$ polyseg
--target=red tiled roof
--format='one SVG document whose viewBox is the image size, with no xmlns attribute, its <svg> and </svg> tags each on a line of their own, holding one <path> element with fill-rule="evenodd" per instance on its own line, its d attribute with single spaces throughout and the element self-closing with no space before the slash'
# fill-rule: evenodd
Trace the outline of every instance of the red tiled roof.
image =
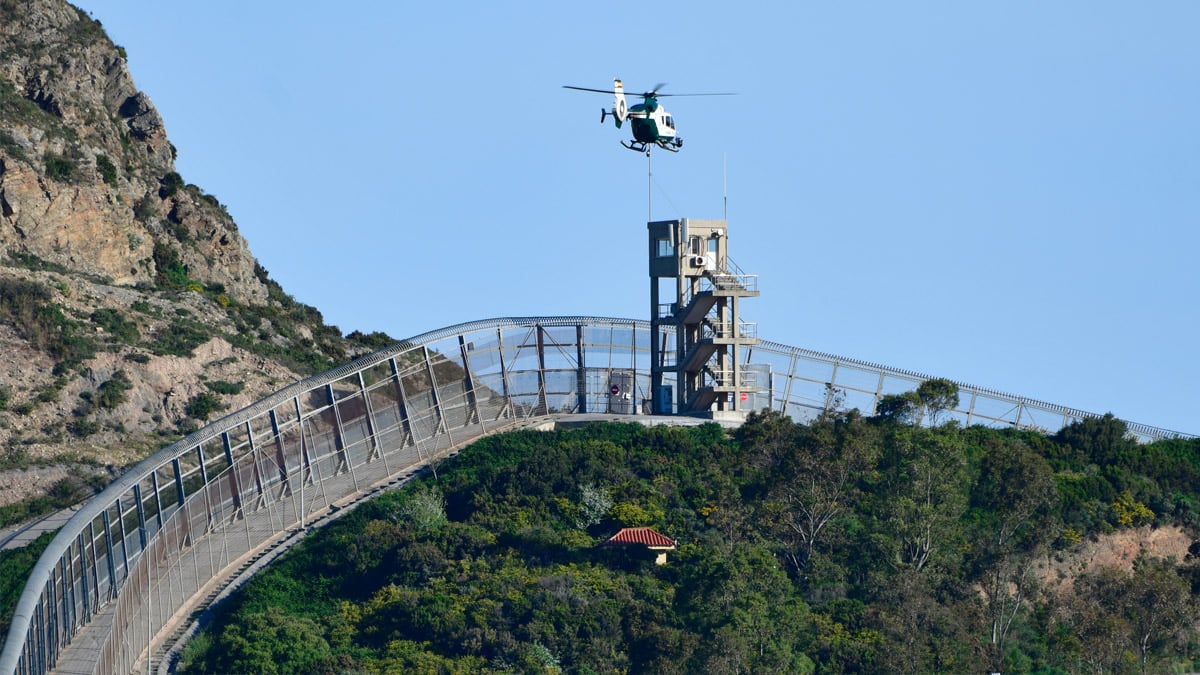
<svg viewBox="0 0 1200 675">
<path fill-rule="evenodd" d="M 635 527 L 631 528 L 623 528 L 601 545 L 623 545 L 638 544 L 656 548 L 661 547 L 673 548 L 677 545 L 675 541 L 661 534 L 649 527 Z"/>
</svg>

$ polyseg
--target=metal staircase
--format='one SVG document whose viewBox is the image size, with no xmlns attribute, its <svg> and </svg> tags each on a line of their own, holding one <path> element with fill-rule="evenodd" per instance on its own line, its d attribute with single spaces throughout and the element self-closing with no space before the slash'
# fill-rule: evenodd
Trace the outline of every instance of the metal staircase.
<svg viewBox="0 0 1200 675">
<path fill-rule="evenodd" d="M 649 222 L 652 325 L 673 328 L 674 344 L 652 345 L 652 393 L 655 412 L 722 417 L 724 413 L 744 413 L 750 395 L 760 390 L 754 373 L 745 367 L 749 349 L 758 344 L 757 326 L 740 320 L 741 299 L 759 296 L 757 276 L 743 273 L 727 256 L 728 236 L 725 221 L 679 220 Z M 665 285 L 674 302 L 661 303 Z M 675 392 L 678 396 L 678 407 L 671 411 L 669 403 Z"/>
</svg>

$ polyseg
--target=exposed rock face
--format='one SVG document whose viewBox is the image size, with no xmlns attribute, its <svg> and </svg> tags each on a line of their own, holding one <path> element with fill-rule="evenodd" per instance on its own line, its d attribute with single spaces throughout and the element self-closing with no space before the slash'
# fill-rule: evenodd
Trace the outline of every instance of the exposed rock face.
<svg viewBox="0 0 1200 675">
<path fill-rule="evenodd" d="M 223 205 L 177 175 L 165 125 L 149 97 L 134 86 L 122 50 L 111 43 L 99 24 L 63 0 L 0 0 L 0 485 L 21 485 L 24 489 L 0 489 L 0 505 L 37 492 L 71 471 L 110 475 L 225 411 L 238 409 L 305 374 L 317 372 L 380 345 L 381 335 L 359 345 L 348 343 L 336 328 L 325 326 L 319 311 L 296 303 L 260 268 Z"/>
<path fill-rule="evenodd" d="M 217 201 L 183 182 L 174 169 L 174 149 L 167 138 L 165 126 L 149 97 L 135 87 L 120 50 L 107 38 L 99 24 L 62 0 L 3 0 L 0 4 L 0 154 L 0 252 L 21 252 L 120 284 L 152 282 L 159 271 L 154 255 L 154 242 L 174 248 L 191 278 L 207 284 L 221 284 L 232 298 L 245 302 L 263 302 L 268 289 L 255 273 L 255 261 L 234 223 Z"/>
</svg>

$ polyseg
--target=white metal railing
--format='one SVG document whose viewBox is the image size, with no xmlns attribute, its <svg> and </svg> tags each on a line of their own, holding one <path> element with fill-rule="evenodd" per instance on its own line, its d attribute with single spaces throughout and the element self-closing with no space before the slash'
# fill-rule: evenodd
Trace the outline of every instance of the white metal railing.
<svg viewBox="0 0 1200 675">
<path fill-rule="evenodd" d="M 706 319 L 701 325 L 700 339 L 757 338 L 757 323 L 752 322 L 738 321 L 738 332 L 733 331 L 734 322 L 730 321 L 715 321 Z"/>
<path fill-rule="evenodd" d="M 709 386 L 720 387 L 734 387 L 748 389 L 757 388 L 757 372 L 743 368 L 738 370 L 730 369 L 717 369 L 705 368 L 704 373 L 709 382 Z"/>
</svg>

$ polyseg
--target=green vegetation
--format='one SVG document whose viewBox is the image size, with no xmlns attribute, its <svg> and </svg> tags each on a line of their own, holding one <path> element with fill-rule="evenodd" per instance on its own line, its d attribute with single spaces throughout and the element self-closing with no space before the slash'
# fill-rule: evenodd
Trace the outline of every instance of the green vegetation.
<svg viewBox="0 0 1200 675">
<path fill-rule="evenodd" d="M 7 635 L 16 606 L 30 572 L 43 552 L 52 540 L 57 531 L 51 531 L 41 535 L 27 546 L 15 549 L 0 551 L 0 634 Z"/>
<path fill-rule="evenodd" d="M 95 158 L 97 169 L 105 183 L 116 188 L 118 175 L 116 167 L 106 155 L 102 154 L 98 154 Z"/>
<path fill-rule="evenodd" d="M 120 310 L 108 308 L 94 310 L 89 318 L 91 322 L 103 331 L 104 348 L 110 351 L 119 351 L 121 347 L 128 345 L 137 345 L 142 337 L 136 323 L 128 320 Z"/>
<path fill-rule="evenodd" d="M 82 10 L 72 7 L 77 15 L 77 21 L 69 25 L 68 34 L 71 44 L 90 45 L 108 39 L 99 21 L 94 20 Z"/>
<path fill-rule="evenodd" d="M 167 324 L 154 333 L 152 341 L 146 346 L 156 355 L 192 356 L 195 349 L 213 337 L 214 331 L 209 327 L 193 319 L 180 318 Z"/>
<path fill-rule="evenodd" d="M 346 335 L 347 340 L 372 351 L 376 351 L 390 347 L 398 342 L 385 332 L 377 331 L 365 334 L 356 330 Z"/>
<path fill-rule="evenodd" d="M 17 251 L 13 251 L 8 253 L 8 262 L 15 266 L 34 271 L 48 271 L 66 275 L 68 272 L 67 268 L 59 264 L 44 260 L 33 254 Z"/>
<path fill-rule="evenodd" d="M 348 360 L 347 343 L 376 349 L 394 343 L 385 333 L 355 334 L 351 339 L 343 338 L 337 327 L 325 325 L 323 315 L 316 309 L 298 302 L 268 277 L 261 266 L 255 271 L 268 286 L 269 296 L 264 305 L 246 305 L 232 300 L 219 282 L 205 285 L 191 278 L 176 247 L 157 241 L 153 251 L 157 288 L 169 294 L 181 291 L 200 293 L 223 309 L 233 323 L 233 332 L 197 321 L 186 310 L 155 330 L 144 342 L 139 323 L 117 308 L 99 308 L 86 317 L 99 331 L 67 316 L 49 287 L 34 281 L 0 278 L 0 321 L 10 322 L 22 337 L 57 360 L 56 372 L 62 374 L 94 356 L 97 350 L 118 352 L 129 346 L 140 346 L 156 355 L 192 356 L 195 349 L 217 335 L 252 353 L 276 361 L 302 374 L 320 373 Z M 30 254 L 11 251 L 6 262 L 27 269 L 69 275 L 68 269 Z M 130 306 L 134 313 L 155 319 L 167 318 L 161 308 L 140 299 Z M 143 363 L 149 359 L 143 354 L 130 354 L 125 357 L 132 362 Z M 216 393 L 239 393 L 231 390 Z"/>
<path fill-rule="evenodd" d="M 153 218 L 159 214 L 156 206 L 155 201 L 151 195 L 147 194 L 140 198 L 134 205 L 133 211 L 136 220 L 143 223 L 147 223 Z"/>
<path fill-rule="evenodd" d="M 64 157 L 48 152 L 44 156 L 45 170 L 47 177 L 53 180 L 61 182 L 68 182 L 74 179 L 76 172 L 76 167 L 72 161 Z"/>
<path fill-rule="evenodd" d="M 229 297 L 220 283 L 204 285 L 190 277 L 177 249 L 168 244 L 156 241 L 153 254 L 158 288 L 170 291 L 188 290 L 202 293 L 227 312 L 234 325 L 234 332 L 222 334 L 232 345 L 276 361 L 300 373 L 311 374 L 327 370 L 347 360 L 345 340 L 336 326 L 327 326 L 320 312 L 312 307 L 298 302 L 267 276 L 266 271 L 259 266 L 255 271 L 268 287 L 268 303 L 261 305 L 249 305 L 236 302 Z M 148 347 L 157 354 L 191 355 L 193 349 L 218 334 L 218 330 L 190 319 L 182 319 L 159 331 Z M 134 310 L 157 316 L 146 303 L 134 304 Z M 363 338 L 369 341 L 391 340 L 385 334 L 375 333 Z"/>
<path fill-rule="evenodd" d="M 974 672 L 1185 671 L 1195 669 L 1200 563 L 1141 557 L 1131 571 L 1070 568 L 1071 578 L 1037 572 L 1036 564 L 1064 558 L 1082 541 L 1143 523 L 1193 527 L 1200 484 L 1200 440 L 1139 444 L 1126 438 L 1124 425 L 1110 416 L 1071 425 L 1054 437 L 1011 430 L 911 425 L 886 415 L 867 419 L 850 410 L 800 425 L 774 412 L 757 413 L 731 438 L 713 424 L 687 429 L 608 424 L 564 432 L 521 432 L 482 439 L 429 477 L 373 500 L 310 538 L 259 575 L 219 609 L 219 618 L 185 652 L 184 672 Z M 647 524 L 680 542 L 665 566 L 655 566 L 649 551 L 598 546 L 621 526 Z M 917 396 L 929 416 L 958 392 L 936 383 Z"/>
<path fill-rule="evenodd" d="M 187 270 L 180 260 L 179 253 L 174 247 L 162 242 L 154 242 L 153 256 L 156 272 L 156 281 L 160 288 L 175 289 L 187 288 L 195 282 L 188 277 Z"/>
<path fill-rule="evenodd" d="M 218 396 L 210 392 L 202 392 L 190 398 L 186 406 L 185 411 L 190 417 L 204 421 L 208 420 L 213 413 L 225 409 Z"/>
<path fill-rule="evenodd" d="M 73 474 L 56 482 L 46 494 L 36 496 L 0 507 L 0 527 L 4 527 L 25 521 L 69 507 L 84 501 L 102 489 L 106 483 L 106 478 L 101 475 L 79 475 Z"/>
<path fill-rule="evenodd" d="M 15 158 L 22 161 L 28 161 L 23 149 L 19 143 L 6 131 L 0 131 L 0 149 L 2 149 Z M 3 95 L 4 91 L 3 86 L 8 83 L 0 83 L 0 108 L 2 108 L 4 101 Z"/>
<path fill-rule="evenodd" d="M 36 282 L 9 278 L 0 278 L 0 320 L 11 323 L 21 337 L 48 354 L 57 361 L 56 372 L 62 373 L 96 354 L 96 345 L 82 330 L 81 324 L 67 318 L 60 306 L 52 302 L 53 295 L 50 289 Z"/>
<path fill-rule="evenodd" d="M 25 122 L 38 126 L 44 125 L 50 116 L 35 103 L 22 95 L 8 79 L 0 79 L 0 119 Z M 10 140 L 3 146 L 14 151 L 14 156 L 24 160 L 25 156 L 19 145 L 6 132 L 5 136 Z M 54 124 L 48 124 L 49 128 L 55 128 Z"/>
<path fill-rule="evenodd" d="M 233 383 L 221 380 L 206 383 L 207 388 L 211 391 L 217 394 L 228 395 L 234 395 L 240 393 L 244 388 L 244 382 Z"/>
<path fill-rule="evenodd" d="M 268 303 L 261 305 L 247 305 L 231 301 L 219 303 L 226 309 L 235 326 L 235 333 L 225 336 L 233 345 L 278 362 L 297 372 L 308 374 L 323 372 L 347 360 L 345 340 L 336 326 L 326 325 L 322 314 L 315 308 L 298 302 L 269 277 L 265 269 L 256 264 L 256 276 L 268 287 Z M 281 344 L 273 340 L 268 326 L 287 342 Z M 311 333 L 312 338 L 305 338 L 304 331 Z"/>
<path fill-rule="evenodd" d="M 106 381 L 99 386 L 95 402 L 100 408 L 109 410 L 117 408 L 127 400 L 126 392 L 132 389 L 132 383 L 124 370 L 118 370 Z"/>
<path fill-rule="evenodd" d="M 160 198 L 165 199 L 175 195 L 179 189 L 184 186 L 184 182 L 181 176 L 176 172 L 169 172 L 160 179 L 160 187 L 158 193 Z"/>
</svg>

